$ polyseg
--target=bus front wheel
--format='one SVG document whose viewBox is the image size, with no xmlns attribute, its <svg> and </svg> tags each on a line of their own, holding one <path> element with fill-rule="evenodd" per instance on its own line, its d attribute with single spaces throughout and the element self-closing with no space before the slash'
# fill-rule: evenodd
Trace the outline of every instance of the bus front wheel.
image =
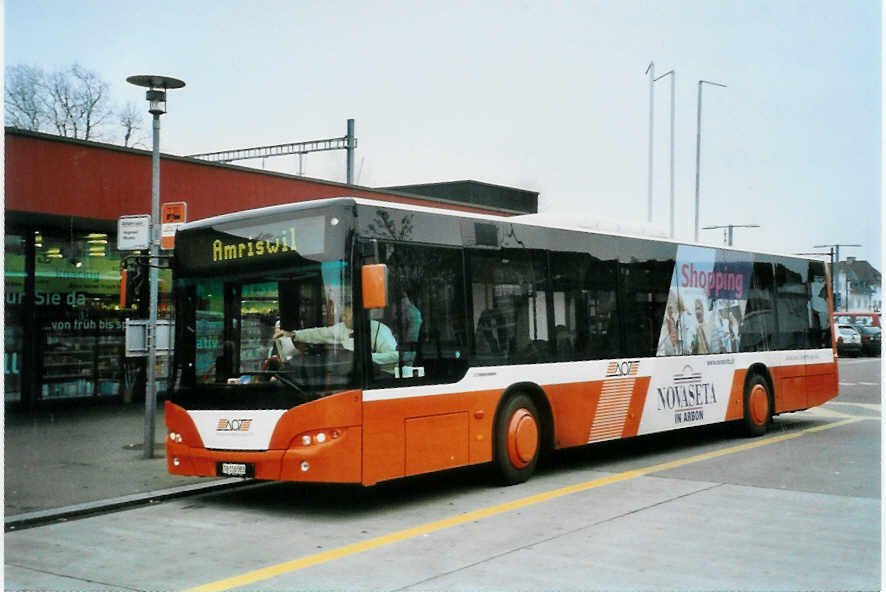
<svg viewBox="0 0 886 592">
<path fill-rule="evenodd" d="M 508 485 L 525 482 L 533 473 L 539 458 L 541 446 L 541 426 L 537 409 L 531 398 L 524 393 L 519 393 L 507 399 L 497 416 L 495 430 L 495 463 L 503 482 Z"/>
<path fill-rule="evenodd" d="M 747 436 L 753 437 L 765 434 L 768 425 L 772 417 L 771 395 L 768 383 L 761 375 L 753 375 L 747 381 L 744 394 L 744 414 L 743 418 L 744 430 Z"/>
</svg>

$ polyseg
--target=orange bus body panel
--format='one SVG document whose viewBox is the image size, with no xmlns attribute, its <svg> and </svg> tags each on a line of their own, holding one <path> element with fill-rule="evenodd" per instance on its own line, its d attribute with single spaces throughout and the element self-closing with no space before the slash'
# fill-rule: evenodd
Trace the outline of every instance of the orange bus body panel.
<svg viewBox="0 0 886 592">
<path fill-rule="evenodd" d="M 747 370 L 741 369 L 735 371 L 733 377 L 733 381 L 730 393 L 730 397 L 725 417 L 725 421 L 730 421 L 742 419 L 744 410 L 743 408 L 744 394 L 744 386 L 747 373 Z"/>
<path fill-rule="evenodd" d="M 807 366 L 807 399 L 806 408 L 820 405 L 836 397 L 839 389 L 838 380 L 838 368 L 836 363 L 829 364 L 812 364 Z"/>
<path fill-rule="evenodd" d="M 557 384 L 544 387 L 546 393 L 550 402 L 554 418 L 555 432 L 554 447 L 563 448 L 587 444 L 592 419 L 597 407 L 603 382 L 599 381 L 568 384 Z"/>
<path fill-rule="evenodd" d="M 770 369 L 774 383 L 775 407 L 774 412 L 779 413 L 806 408 L 806 368 L 804 364 L 790 366 L 774 367 Z"/>
<path fill-rule="evenodd" d="M 269 449 L 287 449 L 296 444 L 292 441 L 303 432 L 316 432 L 324 429 L 360 426 L 362 422 L 361 392 L 357 390 L 351 390 L 319 399 L 288 410 L 279 420 L 270 441 Z"/>
<path fill-rule="evenodd" d="M 380 481 L 468 464 L 488 462 L 492 460 L 492 442 L 493 422 L 501 390 L 494 390 L 364 402 L 363 420 L 364 439 L 363 462 L 363 484 L 370 485 Z M 418 460 L 422 450 L 433 450 L 434 455 Z M 418 427 L 425 430 L 425 442 L 418 438 Z M 464 432 L 468 437 L 466 457 L 465 452 Z"/>
</svg>

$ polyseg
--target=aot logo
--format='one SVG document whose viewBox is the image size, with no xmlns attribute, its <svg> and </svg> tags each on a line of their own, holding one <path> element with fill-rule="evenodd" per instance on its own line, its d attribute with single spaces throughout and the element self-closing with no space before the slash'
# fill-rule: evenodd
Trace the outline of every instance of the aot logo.
<svg viewBox="0 0 886 592">
<path fill-rule="evenodd" d="M 252 423 L 252 419 L 232 419 L 220 418 L 217 425 L 216 430 L 218 432 L 248 432 Z"/>
<path fill-rule="evenodd" d="M 606 378 L 628 376 L 636 376 L 639 368 L 639 360 L 630 360 L 628 361 L 618 361 L 608 362 Z"/>
</svg>

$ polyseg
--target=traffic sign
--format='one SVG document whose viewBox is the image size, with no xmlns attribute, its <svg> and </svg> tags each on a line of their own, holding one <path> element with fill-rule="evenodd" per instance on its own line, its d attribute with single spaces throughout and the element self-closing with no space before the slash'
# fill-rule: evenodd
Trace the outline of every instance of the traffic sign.
<svg viewBox="0 0 886 592">
<path fill-rule="evenodd" d="M 170 250 L 174 248 L 174 241 L 175 233 L 179 227 L 186 222 L 186 202 L 171 202 L 162 204 L 161 217 L 161 249 Z"/>
</svg>

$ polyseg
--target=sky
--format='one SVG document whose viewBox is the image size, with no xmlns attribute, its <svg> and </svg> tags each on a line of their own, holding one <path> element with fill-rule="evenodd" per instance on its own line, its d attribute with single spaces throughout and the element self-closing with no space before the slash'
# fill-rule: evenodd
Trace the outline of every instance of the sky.
<svg viewBox="0 0 886 592">
<path fill-rule="evenodd" d="M 91 1 L 5 0 L 4 64 L 26 64 L 52 70 L 78 63 L 108 81 L 114 101 L 145 107 L 143 147 L 149 148 L 150 123 L 142 90 L 124 82 L 132 74 L 161 74 L 183 79 L 187 86 L 169 93 L 167 114 L 162 117 L 161 151 L 178 155 L 345 136 L 348 117 L 356 120 L 355 181 L 373 187 L 468 179 L 538 191 L 540 211 L 642 222 L 647 218 L 650 94 L 646 67 L 653 61 L 656 74 L 676 72 L 654 83 L 653 170 L 653 222 L 667 230 L 669 217 L 671 80 L 675 81 L 674 189 L 676 239 L 693 240 L 699 79 L 727 84 L 727 88 L 703 85 L 699 179 L 700 226 L 758 224 L 760 228 L 736 228 L 735 247 L 784 253 L 815 252 L 818 244 L 861 243 L 861 248 L 843 248 L 840 254 L 866 259 L 882 271 L 881 10 L 879 1 L 702 0 L 472 1 L 239 1 L 219 0 Z M 345 153 L 338 151 L 306 155 L 305 176 L 344 182 Z M 239 163 L 294 174 L 298 172 L 297 156 Z M 700 230 L 701 243 L 723 244 L 721 230 Z"/>
</svg>

